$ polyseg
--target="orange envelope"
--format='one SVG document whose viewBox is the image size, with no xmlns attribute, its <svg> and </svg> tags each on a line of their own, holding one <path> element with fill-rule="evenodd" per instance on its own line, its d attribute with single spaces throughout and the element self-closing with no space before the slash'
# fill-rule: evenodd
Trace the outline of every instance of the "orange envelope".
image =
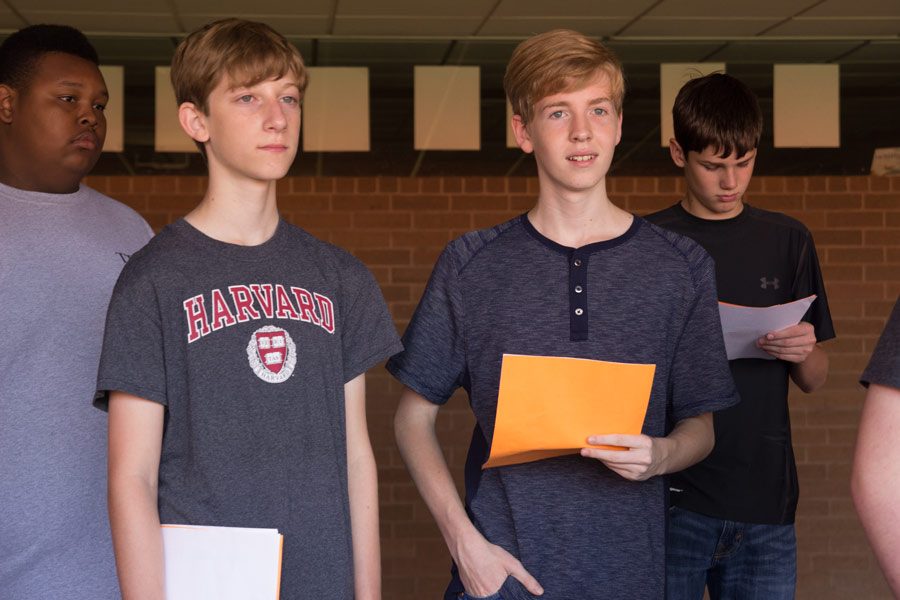
<svg viewBox="0 0 900 600">
<path fill-rule="evenodd" d="M 576 358 L 503 354 L 496 420 L 489 458 L 482 468 L 487 468 L 515 464 L 574 453 L 586 446 L 586 437 L 596 434 L 640 434 L 648 405 L 656 365 L 621 363 Z"/>
</svg>

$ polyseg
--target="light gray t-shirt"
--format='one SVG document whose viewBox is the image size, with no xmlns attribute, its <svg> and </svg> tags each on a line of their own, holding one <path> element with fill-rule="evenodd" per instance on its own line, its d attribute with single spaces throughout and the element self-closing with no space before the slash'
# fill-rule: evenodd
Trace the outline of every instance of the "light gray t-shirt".
<svg viewBox="0 0 900 600">
<path fill-rule="evenodd" d="M 165 423 L 159 469 L 158 505 L 161 522 L 170 523 L 278 529 L 284 536 L 281 598 L 285 600 L 353 597 L 353 567 L 348 495 L 344 384 L 402 348 L 379 287 L 363 264 L 346 252 L 282 221 L 271 239 L 259 246 L 237 246 L 209 238 L 182 219 L 165 229 L 127 264 L 117 284 L 110 305 L 97 386 L 99 391 L 123 391 L 165 405 Z M 103 394 L 96 404 L 106 407 Z"/>
<path fill-rule="evenodd" d="M 106 509 L 106 418 L 91 407 L 106 310 L 114 283 L 128 257 L 148 241 L 153 232 L 135 211 L 83 185 L 73 194 L 51 194 L 27 192 L 0 184 L 0 399 L 0 598 L 22 600 L 56 598 L 99 600 L 119 598 Z"/>
</svg>

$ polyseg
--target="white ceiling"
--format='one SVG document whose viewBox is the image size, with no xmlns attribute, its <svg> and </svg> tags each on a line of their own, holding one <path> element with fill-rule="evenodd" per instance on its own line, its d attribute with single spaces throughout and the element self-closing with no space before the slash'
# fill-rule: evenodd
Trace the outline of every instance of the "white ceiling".
<svg viewBox="0 0 900 600">
<path fill-rule="evenodd" d="M 519 38 L 555 27 L 570 27 L 591 35 L 621 40 L 655 38 L 677 39 L 794 38 L 900 39 L 900 0 L 569 0 L 563 3 L 538 0 L 252 0 L 144 0 L 138 2 L 95 0 L 1 0 L 0 5 L 0 28 L 10 31 L 41 22 L 67 23 L 94 35 L 137 36 L 180 36 L 210 20 L 228 16 L 239 16 L 268 22 L 290 37 L 395 37 L 468 39 Z"/>
</svg>

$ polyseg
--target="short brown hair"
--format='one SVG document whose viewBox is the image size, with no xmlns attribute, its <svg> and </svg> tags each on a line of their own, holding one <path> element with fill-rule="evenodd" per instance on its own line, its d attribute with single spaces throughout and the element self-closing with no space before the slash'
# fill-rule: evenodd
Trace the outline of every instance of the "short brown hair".
<svg viewBox="0 0 900 600">
<path fill-rule="evenodd" d="M 553 94 L 575 90 L 587 84 L 596 76 L 598 71 L 605 73 L 610 81 L 613 103 L 617 113 L 621 114 L 625 85 L 621 63 L 614 53 L 604 45 L 572 30 L 558 29 L 533 36 L 520 43 L 513 53 L 504 75 L 504 87 L 514 113 L 527 122 L 531 118 L 535 104 L 541 99 Z"/>
<path fill-rule="evenodd" d="M 763 116 L 757 97 L 743 82 L 727 74 L 715 73 L 689 80 L 680 90 L 673 106 L 673 126 L 675 138 L 685 155 L 692 151 L 700 153 L 712 146 L 722 158 L 734 155 L 739 158 L 758 147 L 763 125 Z"/>
<path fill-rule="evenodd" d="M 190 102 L 208 115 L 208 97 L 226 74 L 236 85 L 251 86 L 269 79 L 276 79 L 292 74 L 302 95 L 309 77 L 299 51 L 280 34 L 266 24 L 233 18 L 228 18 L 210 23 L 188 35 L 179 45 L 172 60 L 171 79 L 178 104 Z"/>
</svg>

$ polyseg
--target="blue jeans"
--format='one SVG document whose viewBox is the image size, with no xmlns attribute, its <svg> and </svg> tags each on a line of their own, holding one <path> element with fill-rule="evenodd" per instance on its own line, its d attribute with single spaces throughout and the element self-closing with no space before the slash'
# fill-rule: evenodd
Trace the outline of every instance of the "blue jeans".
<svg viewBox="0 0 900 600">
<path fill-rule="evenodd" d="M 717 519 L 673 507 L 669 511 L 666 558 L 666 600 L 699 600 L 703 598 L 704 587 L 708 587 L 710 600 L 790 600 L 794 598 L 796 583 L 796 539 L 793 525 L 773 525 L 744 523 Z"/>
</svg>

